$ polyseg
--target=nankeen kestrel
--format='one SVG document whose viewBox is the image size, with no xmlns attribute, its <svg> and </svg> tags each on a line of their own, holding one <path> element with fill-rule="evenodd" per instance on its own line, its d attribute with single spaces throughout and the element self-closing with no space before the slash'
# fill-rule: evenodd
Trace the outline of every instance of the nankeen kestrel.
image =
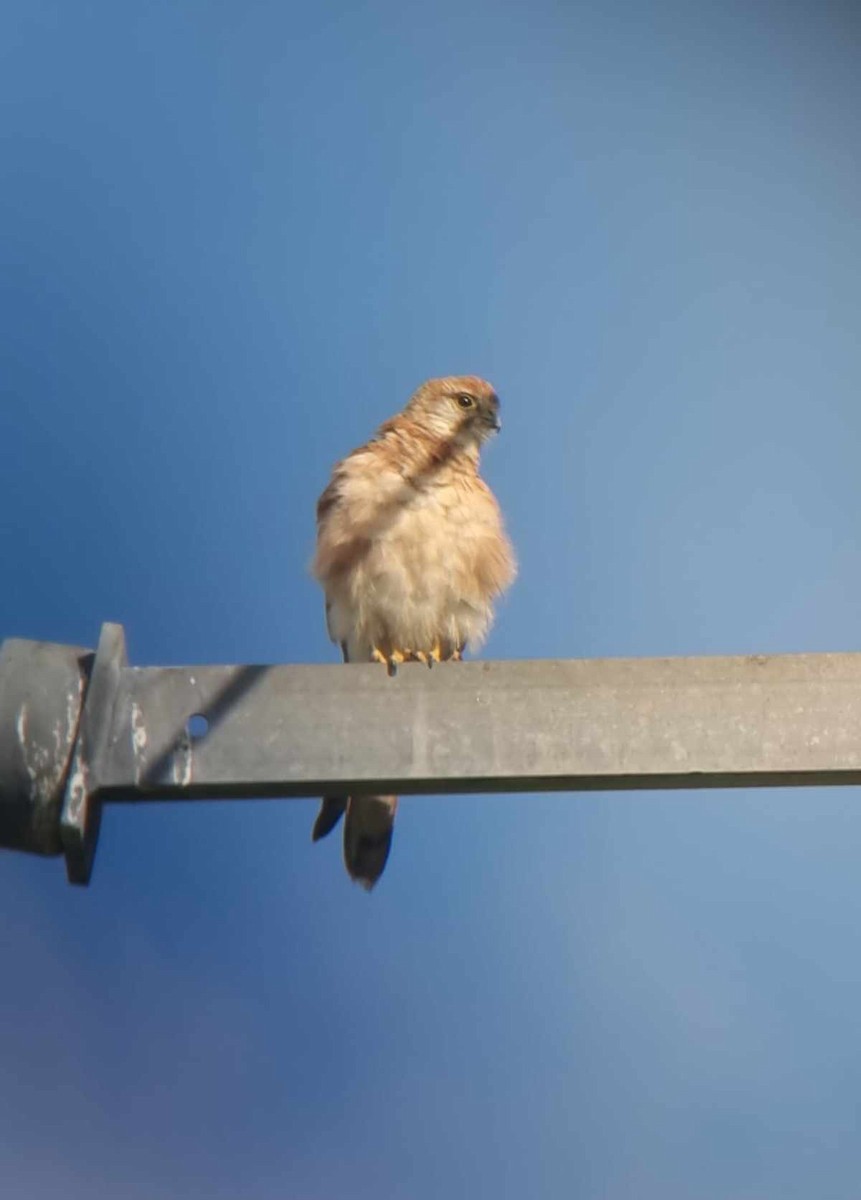
<svg viewBox="0 0 861 1200">
<path fill-rule="evenodd" d="M 435 662 L 460 659 L 467 644 L 478 646 L 491 625 L 494 599 L 513 581 L 517 567 L 495 497 L 479 474 L 479 456 L 482 443 L 499 429 L 499 400 L 490 384 L 473 375 L 429 380 L 414 393 L 403 412 L 382 424 L 372 439 L 337 463 L 317 506 L 317 548 L 311 569 L 325 590 L 327 626 L 331 639 L 340 644 L 345 662 L 378 661 L 392 672 L 403 661 Z M 329 833 L 345 811 L 344 856 L 349 875 L 370 890 L 382 872 L 390 849 L 397 796 L 325 797 L 312 832 L 315 841 Z"/>
</svg>

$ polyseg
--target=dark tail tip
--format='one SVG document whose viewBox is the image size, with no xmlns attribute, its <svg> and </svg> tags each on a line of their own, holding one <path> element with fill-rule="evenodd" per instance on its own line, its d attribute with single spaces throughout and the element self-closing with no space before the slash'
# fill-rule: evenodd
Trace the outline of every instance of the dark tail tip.
<svg viewBox="0 0 861 1200">
<path fill-rule="evenodd" d="M 383 872 L 391 849 L 393 831 L 391 828 L 382 833 L 374 836 L 365 834 L 345 845 L 345 860 L 348 872 L 353 880 L 361 885 L 365 890 L 370 891 L 376 884 Z"/>
<path fill-rule="evenodd" d="M 324 797 L 312 830 L 312 841 L 315 842 L 328 835 L 337 824 L 346 809 L 347 797 Z"/>
</svg>

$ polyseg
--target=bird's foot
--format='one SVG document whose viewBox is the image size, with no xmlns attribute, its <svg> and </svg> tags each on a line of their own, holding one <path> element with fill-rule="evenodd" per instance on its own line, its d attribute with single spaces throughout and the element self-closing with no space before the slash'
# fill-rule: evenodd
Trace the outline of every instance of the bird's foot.
<svg viewBox="0 0 861 1200">
<path fill-rule="evenodd" d="M 442 647 L 440 642 L 436 642 L 429 651 L 416 651 L 412 652 L 412 658 L 430 667 L 437 663 L 443 662 L 444 657 Z"/>
<path fill-rule="evenodd" d="M 397 667 L 406 662 L 415 661 L 428 663 L 428 656 L 423 652 L 406 648 L 392 647 L 388 646 L 384 649 L 377 646 L 371 646 L 371 661 L 386 665 L 389 676 L 394 676 L 397 671 Z"/>
<path fill-rule="evenodd" d="M 398 666 L 407 661 L 413 656 L 411 651 L 392 648 L 387 660 L 388 675 L 393 676 L 396 674 Z"/>
<path fill-rule="evenodd" d="M 432 647 L 427 657 L 428 666 L 432 667 L 435 662 L 440 663 L 443 659 L 442 648 L 438 640 Z"/>
</svg>

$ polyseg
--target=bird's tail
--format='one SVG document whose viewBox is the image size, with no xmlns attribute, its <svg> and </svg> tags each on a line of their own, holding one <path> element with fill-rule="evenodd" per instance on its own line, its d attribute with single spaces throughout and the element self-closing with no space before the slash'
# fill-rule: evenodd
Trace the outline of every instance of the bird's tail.
<svg viewBox="0 0 861 1200">
<path fill-rule="evenodd" d="M 336 826 L 341 816 L 346 812 L 344 832 L 344 860 L 349 876 L 370 891 L 383 872 L 391 846 L 395 815 L 398 801 L 396 796 L 364 796 L 360 797 L 325 797 L 313 828 L 312 839 L 316 841 L 325 836 Z"/>
<path fill-rule="evenodd" d="M 345 864 L 350 877 L 369 891 L 373 887 L 383 872 L 390 850 L 398 801 L 397 796 L 365 796 L 361 797 L 324 797 L 312 831 L 312 841 L 317 841 L 331 832 L 345 812 L 343 851 Z M 371 647 L 361 642 L 353 645 L 342 639 L 340 645 L 344 662 L 373 661 Z M 328 629 L 334 640 L 331 622 L 332 606 L 327 596 L 326 612 Z"/>
<path fill-rule="evenodd" d="M 315 842 L 328 835 L 337 824 L 349 803 L 349 799 L 344 797 L 323 797 L 321 807 L 312 830 L 312 841 Z"/>
</svg>

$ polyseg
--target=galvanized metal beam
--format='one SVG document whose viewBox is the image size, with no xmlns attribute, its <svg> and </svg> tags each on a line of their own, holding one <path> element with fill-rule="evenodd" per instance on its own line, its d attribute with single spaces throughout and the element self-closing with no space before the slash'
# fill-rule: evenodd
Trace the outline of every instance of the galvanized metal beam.
<svg viewBox="0 0 861 1200">
<path fill-rule="evenodd" d="M 94 656 L 84 648 L 8 638 L 0 647 L 0 846 L 47 854 L 61 853 L 60 816 L 70 761 L 74 751 L 83 698 Z"/>
<path fill-rule="evenodd" d="M 51 804 L 39 807 L 43 822 L 56 818 L 56 771 L 64 770 L 68 781 L 60 826 L 71 879 L 83 883 L 89 876 L 100 805 L 105 802 L 389 792 L 422 793 L 861 784 L 861 653 L 666 659 L 479 662 L 403 666 L 392 679 L 377 665 L 128 667 L 120 626 L 105 626 L 95 659 L 84 674 L 89 682 L 73 754 L 66 731 L 59 737 L 50 788 Z M 34 712 L 63 707 L 40 675 L 40 654 L 14 642 L 0 660 L 0 843 L 52 853 L 59 849 L 57 835 L 21 838 L 22 814 L 37 801 L 30 764 L 35 761 Z M 83 659 L 75 648 L 43 648 L 64 653 L 64 663 Z M 63 704 L 70 705 L 71 685 L 66 680 Z"/>
</svg>

